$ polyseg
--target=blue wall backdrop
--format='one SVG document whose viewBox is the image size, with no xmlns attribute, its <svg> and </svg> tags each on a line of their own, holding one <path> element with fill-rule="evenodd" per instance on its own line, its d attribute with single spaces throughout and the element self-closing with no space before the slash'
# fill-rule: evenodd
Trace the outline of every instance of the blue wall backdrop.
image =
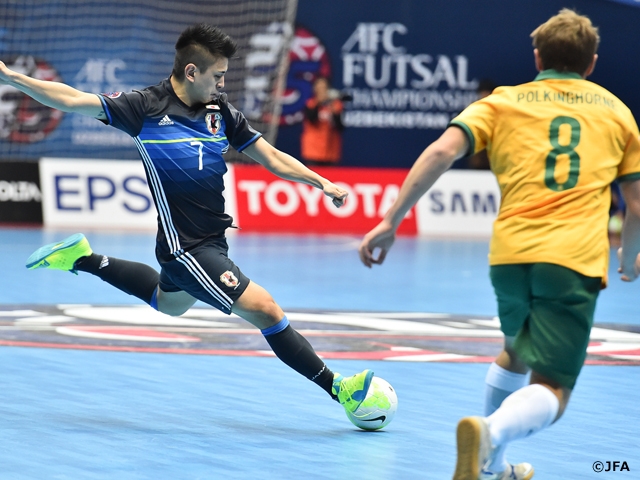
<svg viewBox="0 0 640 480">
<path fill-rule="evenodd" d="M 354 96 L 345 113 L 343 166 L 409 167 L 425 146 L 439 136 L 451 118 L 475 98 L 476 81 L 487 78 L 502 86 L 530 81 L 536 75 L 529 32 L 565 6 L 590 16 L 601 32 L 600 58 L 592 80 L 608 88 L 640 116 L 640 62 L 636 56 L 640 46 L 640 2 L 633 0 L 546 0 L 531 1 L 487 0 L 481 2 L 464 0 L 323 0 L 299 0 L 288 82 L 277 146 L 299 157 L 300 113 L 315 73 L 330 75 L 335 87 Z M 61 81 L 90 92 L 128 91 L 153 84 L 170 74 L 175 40 L 184 27 L 199 20 L 220 25 L 241 42 L 239 57 L 231 61 L 226 88 L 237 107 L 248 109 L 241 94 L 257 73 L 246 69 L 249 58 L 262 69 L 274 68 L 266 61 L 284 42 L 286 27 L 264 15 L 249 21 L 220 0 L 190 0 L 176 4 L 168 2 L 117 0 L 111 2 L 27 1 L 19 2 L 0 1 L 0 59 L 18 70 L 40 78 Z M 43 109 L 10 87 L 0 85 L 0 159 L 36 159 L 43 156 L 104 158 L 139 158 L 130 137 L 89 118 Z"/>
<path fill-rule="evenodd" d="M 544 0 L 521 2 L 494 0 L 475 2 L 463 0 L 409 0 L 383 1 L 299 0 L 296 23 L 316 36 L 319 43 L 326 48 L 326 55 L 319 60 L 328 60 L 333 86 L 354 93 L 354 100 L 347 105 L 342 165 L 355 166 L 409 167 L 424 148 L 441 134 L 444 124 L 474 98 L 476 81 L 487 78 L 499 85 L 512 85 L 532 80 L 536 75 L 529 33 L 562 8 L 572 8 L 590 17 L 600 30 L 601 42 L 597 67 L 590 79 L 608 89 L 630 107 L 636 116 L 640 116 L 640 61 L 636 60 L 640 43 L 640 2 L 601 0 Z M 299 156 L 300 123 L 280 126 L 277 147 Z M 313 57 L 317 51 L 307 52 L 307 69 L 314 70 Z M 290 71 L 290 79 L 300 84 L 301 74 Z M 293 68 L 300 59 L 298 55 L 291 58 Z"/>
<path fill-rule="evenodd" d="M 14 1 L 0 0 L 0 59 L 15 70 L 36 78 L 63 82 L 83 91 L 94 93 L 125 92 L 156 84 L 171 74 L 174 57 L 174 45 L 180 33 L 188 26 L 200 22 L 218 25 L 238 43 L 239 53 L 226 77 L 228 95 L 234 105 L 241 107 L 258 128 L 263 130 L 262 113 L 271 111 L 273 85 L 290 26 L 285 22 L 289 0 L 234 0 L 187 0 L 179 2 L 168 0 L 87 0 L 80 2 L 73 0 L 28 0 Z M 95 119 L 47 109 L 12 87 L 0 84 L 0 159 L 35 159 L 45 156 L 124 159 L 139 159 L 131 137 L 117 130 L 103 125 Z"/>
</svg>

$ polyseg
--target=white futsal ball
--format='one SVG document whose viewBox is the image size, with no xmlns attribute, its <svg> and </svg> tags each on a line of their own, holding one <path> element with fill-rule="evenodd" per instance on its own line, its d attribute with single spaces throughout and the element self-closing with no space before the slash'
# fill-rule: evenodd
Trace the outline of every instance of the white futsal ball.
<svg viewBox="0 0 640 480">
<path fill-rule="evenodd" d="M 365 399 L 355 412 L 351 412 L 347 411 L 347 416 L 354 425 L 364 430 L 378 430 L 389 424 L 392 420 L 396 412 L 398 403 L 396 392 L 390 384 L 381 378 L 373 376 L 371 383 Z"/>
</svg>

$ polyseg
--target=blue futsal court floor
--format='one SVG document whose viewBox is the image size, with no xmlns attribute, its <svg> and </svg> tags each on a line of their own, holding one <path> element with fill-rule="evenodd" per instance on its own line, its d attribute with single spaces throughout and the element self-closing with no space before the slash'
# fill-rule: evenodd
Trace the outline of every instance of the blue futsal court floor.
<svg viewBox="0 0 640 480">
<path fill-rule="evenodd" d="M 224 316 L 200 303 L 180 319 L 160 315 L 94 277 L 47 270 L 27 271 L 23 263 L 34 249 L 75 232 L 0 228 L 0 354 L 0 479 L 291 479 L 451 479 L 455 457 L 455 425 L 460 417 L 482 413 L 484 376 L 489 363 L 500 348 L 495 302 L 488 277 L 487 242 L 399 238 L 383 266 L 369 270 L 359 263 L 356 250 L 360 238 L 344 236 L 296 236 L 239 234 L 230 238 L 230 256 L 251 279 L 266 287 L 333 370 L 348 375 L 369 367 L 392 384 L 399 395 L 399 409 L 394 421 L 381 432 L 361 432 L 350 424 L 341 408 L 317 387 L 274 359 L 261 336 L 238 318 Z M 507 458 L 513 462 L 528 461 L 534 465 L 537 479 L 601 479 L 640 478 L 639 422 L 640 348 L 639 283 L 625 284 L 617 279 L 613 254 L 609 286 L 600 296 L 588 359 L 563 420 L 540 434 L 510 445 Z M 144 262 L 156 267 L 153 233 L 86 233 L 95 252 Z M 625 462 L 629 470 L 594 473 L 592 466 L 596 462 Z"/>
</svg>

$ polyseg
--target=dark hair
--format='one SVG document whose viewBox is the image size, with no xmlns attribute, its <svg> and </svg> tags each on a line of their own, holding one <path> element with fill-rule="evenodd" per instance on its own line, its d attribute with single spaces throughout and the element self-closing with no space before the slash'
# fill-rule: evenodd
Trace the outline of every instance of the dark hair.
<svg viewBox="0 0 640 480">
<path fill-rule="evenodd" d="M 222 57 L 229 59 L 234 56 L 237 50 L 237 46 L 234 40 L 217 27 L 202 23 L 188 27 L 182 32 L 177 41 L 175 47 L 176 51 L 172 75 L 179 80 L 183 80 L 185 75 L 184 72 L 185 66 L 190 63 L 197 65 L 202 71 L 206 71 L 215 61 Z"/>
</svg>

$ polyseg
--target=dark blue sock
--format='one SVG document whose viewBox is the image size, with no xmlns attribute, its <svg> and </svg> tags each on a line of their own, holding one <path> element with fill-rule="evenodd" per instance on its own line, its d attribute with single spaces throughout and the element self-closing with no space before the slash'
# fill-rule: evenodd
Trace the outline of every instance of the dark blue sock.
<svg viewBox="0 0 640 480">
<path fill-rule="evenodd" d="M 286 315 L 279 323 L 262 331 L 265 338 L 278 358 L 284 363 L 322 388 L 334 398 L 331 390 L 333 381 L 333 373 L 317 355 L 308 341 L 290 326 Z"/>
<path fill-rule="evenodd" d="M 159 273 L 151 267 L 145 264 L 123 260 L 94 253 L 89 256 L 83 257 L 76 261 L 74 269 L 92 274 L 122 291 L 130 295 L 135 296 L 148 304 L 151 304 L 159 282 Z"/>
</svg>

